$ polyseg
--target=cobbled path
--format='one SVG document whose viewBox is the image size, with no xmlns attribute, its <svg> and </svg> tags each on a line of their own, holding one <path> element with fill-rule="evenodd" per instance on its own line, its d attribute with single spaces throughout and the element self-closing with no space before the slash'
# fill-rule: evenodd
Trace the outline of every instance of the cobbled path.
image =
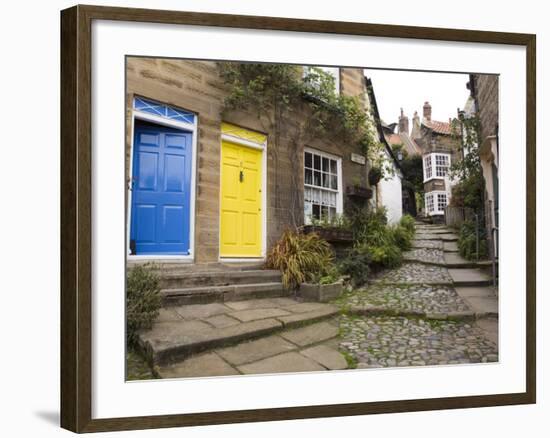
<svg viewBox="0 0 550 438">
<path fill-rule="evenodd" d="M 446 268 L 418 263 L 410 263 L 406 262 L 399 267 L 399 268 L 386 271 L 375 277 L 374 280 L 378 282 L 390 283 L 411 284 L 436 283 L 441 284 L 450 284 L 452 280 Z"/>
<path fill-rule="evenodd" d="M 415 248 L 421 248 L 438 249 L 443 250 L 443 242 L 439 240 L 425 240 L 417 239 L 419 240 L 414 240 L 412 243 L 412 247 Z"/>
<path fill-rule="evenodd" d="M 377 284 L 364 289 L 356 290 L 344 295 L 340 300 L 351 306 L 357 306 L 359 307 L 370 306 L 396 311 L 405 312 L 411 312 L 438 313 L 445 314 L 453 312 L 461 312 L 468 311 L 469 307 L 455 291 L 453 287 L 424 285 L 389 285 Z"/>
<path fill-rule="evenodd" d="M 447 320 L 436 318 L 432 315 L 444 315 L 456 312 L 467 312 L 471 310 L 452 286 L 452 281 L 445 267 L 426 264 L 431 263 L 444 264 L 442 240 L 438 240 L 436 234 L 430 234 L 427 227 L 422 227 L 415 240 L 412 249 L 404 254 L 404 263 L 398 268 L 382 272 L 373 278 L 367 287 L 345 293 L 338 301 L 344 312 L 340 319 L 340 341 L 339 348 L 357 368 L 371 368 L 496 362 L 498 358 L 498 346 L 485 337 L 486 333 L 473 322 L 468 320 Z M 360 316 L 351 312 L 353 308 L 364 309 L 377 308 L 380 313 Z M 425 314 L 426 318 L 415 317 L 410 314 Z M 419 260 L 425 263 L 420 263 L 410 260 Z M 423 239 L 425 235 L 429 240 Z"/>
<path fill-rule="evenodd" d="M 431 321 L 420 319 L 413 319 L 402 317 L 381 317 L 359 318 L 343 316 L 340 322 L 340 329 L 344 339 L 340 344 L 341 351 L 345 351 L 356 360 L 358 368 L 435 365 L 492 362 L 499 361 L 495 345 L 486 340 L 481 329 L 469 324 L 449 321 Z"/>
<path fill-rule="evenodd" d="M 419 261 L 427 263 L 431 263 L 444 264 L 445 262 L 443 255 L 443 250 L 439 249 L 425 248 L 420 248 L 414 249 L 404 252 L 403 255 L 404 260 L 409 261 Z"/>
</svg>

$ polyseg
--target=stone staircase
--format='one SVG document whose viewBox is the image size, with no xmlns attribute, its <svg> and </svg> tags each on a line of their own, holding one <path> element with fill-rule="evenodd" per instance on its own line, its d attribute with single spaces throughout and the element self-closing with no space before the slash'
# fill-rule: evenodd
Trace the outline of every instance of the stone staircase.
<svg viewBox="0 0 550 438">
<path fill-rule="evenodd" d="M 264 338 L 267 339 L 276 335 L 279 343 L 279 334 L 317 324 L 323 324 L 324 320 L 331 319 L 338 314 L 338 308 L 327 304 L 296 301 L 291 293 L 283 288 L 280 271 L 259 269 L 255 266 L 247 266 L 212 264 L 207 267 L 197 265 L 194 270 L 191 266 L 159 266 L 163 307 L 151 330 L 142 331 L 139 336 L 139 346 L 150 363 L 156 367 L 160 376 L 174 376 L 174 369 L 182 369 L 182 364 L 190 358 L 207 354 L 216 355 L 218 350 Z M 299 360 L 301 364 L 313 360 L 306 357 Z M 300 346 L 295 345 L 296 350 L 293 354 L 299 354 Z"/>
<path fill-rule="evenodd" d="M 177 306 L 182 305 L 244 300 L 254 298 L 260 298 L 279 297 L 289 295 L 282 285 L 280 272 L 272 270 L 242 270 L 234 268 L 230 270 L 211 270 L 192 272 L 164 271 L 161 275 L 161 291 L 164 306 Z"/>
<path fill-rule="evenodd" d="M 456 291 L 470 306 L 478 318 L 498 318 L 498 302 L 497 293 L 493 287 L 493 279 L 489 272 L 491 268 L 491 263 L 487 261 L 468 261 L 460 256 L 457 245 L 458 237 L 454 232 L 443 225 L 431 225 L 417 222 L 416 229 L 417 233 L 415 239 L 420 240 L 441 240 L 443 249 L 443 262 L 440 266 L 446 267 L 452 280 L 452 284 Z"/>
</svg>

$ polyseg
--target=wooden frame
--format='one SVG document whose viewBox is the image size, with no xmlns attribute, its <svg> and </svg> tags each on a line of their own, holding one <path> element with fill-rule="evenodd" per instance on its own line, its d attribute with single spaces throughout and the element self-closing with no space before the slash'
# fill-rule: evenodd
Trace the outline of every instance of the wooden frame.
<svg viewBox="0 0 550 438">
<path fill-rule="evenodd" d="M 536 395 L 536 147 L 536 35 L 448 29 L 265 17 L 88 6 L 76 6 L 61 12 L 61 286 L 61 427 L 77 432 L 89 432 L 294 419 L 432 410 L 535 403 Z M 92 20 L 106 20 L 144 22 L 339 34 L 516 45 L 526 47 L 526 117 L 527 172 L 526 299 L 526 392 L 520 393 L 313 406 L 220 412 L 100 419 L 92 419 L 92 363 L 91 228 L 91 180 L 92 176 L 91 147 L 91 28 Z"/>
</svg>

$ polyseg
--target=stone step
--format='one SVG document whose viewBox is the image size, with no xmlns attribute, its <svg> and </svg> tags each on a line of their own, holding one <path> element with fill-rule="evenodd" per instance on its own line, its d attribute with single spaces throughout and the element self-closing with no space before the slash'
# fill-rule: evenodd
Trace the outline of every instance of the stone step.
<svg viewBox="0 0 550 438">
<path fill-rule="evenodd" d="M 139 346 L 150 362 L 155 365 L 164 365 L 182 360 L 192 355 L 209 350 L 230 346 L 246 341 L 270 335 L 283 330 L 305 326 L 334 317 L 339 311 L 336 306 L 318 303 L 298 303 L 281 307 L 270 301 L 272 307 L 259 307 L 241 310 L 235 310 L 221 304 L 215 304 L 218 308 L 214 309 L 210 308 L 213 304 L 202 306 L 183 306 L 176 311 L 182 319 L 178 320 L 170 319 L 155 323 L 152 329 L 139 334 Z M 218 323 L 222 318 L 234 321 L 229 325 L 213 325 L 214 318 Z M 189 320 L 190 313 L 203 318 Z M 203 306 L 206 311 L 200 311 Z"/>
<path fill-rule="evenodd" d="M 450 242 L 444 242 L 443 244 L 443 248 L 445 252 L 458 252 L 458 246 L 457 242 L 452 242 L 452 241 Z"/>
<path fill-rule="evenodd" d="M 336 340 L 339 332 L 338 326 L 330 321 L 323 321 L 295 329 L 288 329 L 271 335 L 194 355 L 183 361 L 157 367 L 158 373 L 161 378 L 177 378 L 217 376 L 247 374 L 255 374 L 333 370 L 339 370 L 349 368 L 345 358 L 338 350 L 338 344 Z"/>
<path fill-rule="evenodd" d="M 173 306 L 193 304 L 203 304 L 215 302 L 238 301 L 258 298 L 281 297 L 290 295 L 292 293 L 284 288 L 282 282 L 272 282 L 268 283 L 236 284 L 218 286 L 203 286 L 184 288 L 165 289 L 161 290 L 162 300 L 164 306 Z"/>
<path fill-rule="evenodd" d="M 454 242 L 458 241 L 458 235 L 451 233 L 438 234 L 430 233 L 416 233 L 415 238 L 417 240 L 440 240 L 444 242 Z"/>
<path fill-rule="evenodd" d="M 493 287 L 455 287 L 455 290 L 462 299 L 467 302 L 471 309 L 474 311 L 478 318 L 489 317 L 494 318 L 498 318 L 499 311 L 498 304 L 498 298 Z"/>
<path fill-rule="evenodd" d="M 162 273 L 160 283 L 162 289 L 180 289 L 198 286 L 222 286 L 242 284 L 276 283 L 281 282 L 281 272 L 277 270 L 217 270 L 215 271 L 210 270 L 206 271 L 182 272 L 176 272 Z"/>
<path fill-rule="evenodd" d="M 231 271 L 258 270 L 264 267 L 264 261 L 223 262 L 193 263 L 186 261 L 176 261 L 167 259 L 143 260 L 132 259 L 127 261 L 128 269 L 138 265 L 148 264 L 153 269 L 162 274 L 177 273 L 184 273 L 214 271 L 220 272 Z"/>
<path fill-rule="evenodd" d="M 472 261 L 467 260 L 462 257 L 456 252 L 446 252 L 443 256 L 445 264 L 448 268 L 476 268 L 482 265 L 480 262 Z"/>
<path fill-rule="evenodd" d="M 479 269 L 466 269 L 455 268 L 447 270 L 452 279 L 454 287 L 469 287 L 488 286 L 492 285 L 492 278 L 488 275 Z"/>
</svg>

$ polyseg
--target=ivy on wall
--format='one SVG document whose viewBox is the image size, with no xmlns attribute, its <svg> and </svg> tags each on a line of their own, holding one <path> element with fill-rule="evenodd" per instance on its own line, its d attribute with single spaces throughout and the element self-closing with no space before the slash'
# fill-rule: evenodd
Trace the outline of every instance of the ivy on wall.
<svg viewBox="0 0 550 438">
<path fill-rule="evenodd" d="M 287 154 L 292 167 L 291 172 L 292 184 L 298 186 L 299 181 L 302 146 L 317 138 L 327 138 L 346 143 L 365 155 L 371 164 L 380 161 L 381 144 L 376 139 L 374 122 L 358 96 L 347 96 L 335 92 L 335 81 L 332 75 L 318 68 L 312 67 L 305 69 L 297 65 L 268 64 L 229 62 L 220 62 L 218 65 L 221 76 L 228 88 L 229 93 L 224 102 L 224 111 L 235 110 L 255 111 L 266 132 L 271 133 L 269 154 L 275 162 L 275 187 L 279 189 L 278 161 L 282 152 Z M 300 226 L 303 222 L 301 191 L 294 191 L 290 213 L 293 226 Z M 285 147 L 280 143 L 284 139 Z"/>
</svg>

